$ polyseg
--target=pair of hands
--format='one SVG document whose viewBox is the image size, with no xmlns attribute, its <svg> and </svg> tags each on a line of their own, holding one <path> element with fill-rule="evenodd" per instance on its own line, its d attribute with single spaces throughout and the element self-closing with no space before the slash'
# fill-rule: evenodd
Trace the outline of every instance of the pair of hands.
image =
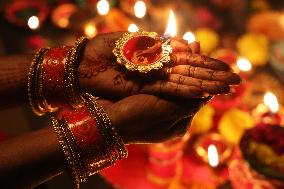
<svg viewBox="0 0 284 189">
<path fill-rule="evenodd" d="M 126 143 L 147 142 L 158 142 L 163 141 L 172 137 L 179 136 L 184 134 L 191 119 L 194 115 L 210 98 L 210 96 L 217 94 L 227 94 L 230 90 L 230 85 L 239 84 L 240 80 L 239 76 L 233 73 L 228 65 L 222 62 L 199 54 L 199 48 L 198 43 L 189 45 L 181 39 L 176 38 L 171 41 L 171 46 L 173 50 L 171 54 L 171 73 L 167 75 L 165 68 L 143 76 L 137 74 L 129 73 L 121 66 L 116 63 L 116 59 L 112 53 L 115 43 L 124 34 L 121 32 L 100 35 L 91 40 L 86 47 L 82 61 L 79 67 L 79 79 L 81 88 L 83 92 L 88 92 L 96 95 L 102 97 L 99 102 L 105 108 L 113 123 L 116 127 Z"/>
</svg>

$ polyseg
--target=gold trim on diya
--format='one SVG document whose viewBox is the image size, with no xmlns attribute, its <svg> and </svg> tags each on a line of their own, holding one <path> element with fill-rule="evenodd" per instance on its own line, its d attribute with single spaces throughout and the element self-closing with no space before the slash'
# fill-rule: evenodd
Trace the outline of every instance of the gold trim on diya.
<svg viewBox="0 0 284 189">
<path fill-rule="evenodd" d="M 170 53 L 172 52 L 172 48 L 170 46 L 170 39 L 165 37 L 163 40 L 156 32 L 152 32 L 140 31 L 142 32 L 126 33 L 123 36 L 123 37 L 116 41 L 116 45 L 113 50 L 113 54 L 117 57 L 117 63 L 124 65 L 127 70 L 133 71 L 137 71 L 142 73 L 146 73 L 152 70 L 156 70 L 162 68 L 164 64 L 170 63 Z"/>
</svg>

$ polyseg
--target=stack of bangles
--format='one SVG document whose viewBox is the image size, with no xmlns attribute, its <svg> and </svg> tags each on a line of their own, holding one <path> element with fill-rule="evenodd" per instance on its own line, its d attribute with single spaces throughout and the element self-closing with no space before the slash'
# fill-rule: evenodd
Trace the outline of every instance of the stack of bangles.
<svg viewBox="0 0 284 189">
<path fill-rule="evenodd" d="M 119 135 L 105 111 L 98 103 L 95 97 L 89 94 L 81 94 L 79 89 L 78 74 L 78 66 L 88 40 L 82 37 L 77 41 L 75 45 L 71 47 L 51 48 L 41 48 L 34 58 L 30 70 L 28 78 L 28 95 L 30 106 L 36 115 L 42 115 L 50 111 L 51 123 L 56 133 L 65 155 L 68 170 L 72 177 L 75 188 L 79 188 L 81 182 L 86 181 L 88 176 L 91 176 L 106 167 L 114 164 L 116 160 L 127 157 L 127 152 L 123 140 Z"/>
</svg>

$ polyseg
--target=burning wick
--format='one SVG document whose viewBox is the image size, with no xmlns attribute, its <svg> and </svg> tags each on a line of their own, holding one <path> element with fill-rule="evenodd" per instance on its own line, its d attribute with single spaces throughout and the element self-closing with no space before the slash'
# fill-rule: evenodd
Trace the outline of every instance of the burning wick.
<svg viewBox="0 0 284 189">
<path fill-rule="evenodd" d="M 217 167 L 219 163 L 219 159 L 217 150 L 215 145 L 211 144 L 210 146 L 209 144 L 208 151 L 208 162 L 211 167 Z"/>
<path fill-rule="evenodd" d="M 146 11 L 147 9 L 145 4 L 144 1 L 137 1 L 134 6 L 134 12 L 136 17 L 138 18 L 142 18 L 146 15 Z"/>
<path fill-rule="evenodd" d="M 31 16 L 28 20 L 27 25 L 28 23 L 29 28 L 34 30 L 38 28 L 39 26 L 39 18 L 36 16 Z"/>
<path fill-rule="evenodd" d="M 168 42 L 171 38 L 175 37 L 176 33 L 177 33 L 175 17 L 173 12 L 174 11 L 170 10 L 169 17 L 169 19 L 166 30 L 164 34 L 164 35 L 161 36 L 161 40 L 164 42 Z"/>
<path fill-rule="evenodd" d="M 237 66 L 239 69 L 240 70 L 244 72 L 247 72 L 251 70 L 252 66 L 249 60 L 245 58 L 239 58 L 237 61 Z"/>
<path fill-rule="evenodd" d="M 277 113 L 279 109 L 279 105 L 277 97 L 272 93 L 270 92 L 266 92 L 268 93 L 265 93 L 263 100 L 264 103 L 269 109 L 272 113 Z"/>
<path fill-rule="evenodd" d="M 98 0 L 97 7 L 98 13 L 101 15 L 107 15 L 109 11 L 109 4 L 107 0 L 100 0 L 99 2 Z"/>
</svg>

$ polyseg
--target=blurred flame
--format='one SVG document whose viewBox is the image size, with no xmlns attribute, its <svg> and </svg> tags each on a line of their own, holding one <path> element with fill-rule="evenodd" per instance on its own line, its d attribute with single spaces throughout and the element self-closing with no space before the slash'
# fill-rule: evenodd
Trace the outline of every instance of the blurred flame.
<svg viewBox="0 0 284 189">
<path fill-rule="evenodd" d="M 183 35 L 183 39 L 187 41 L 189 42 L 187 43 L 191 43 L 195 41 L 196 41 L 195 35 L 191 32 L 187 32 Z"/>
<path fill-rule="evenodd" d="M 279 105 L 277 97 L 272 93 L 270 92 L 266 92 L 263 99 L 265 105 L 269 108 L 271 112 L 275 113 L 278 112 L 279 108 Z"/>
<path fill-rule="evenodd" d="M 98 12 L 100 15 L 104 15 L 108 14 L 109 10 L 109 4 L 107 0 L 100 0 L 99 2 L 98 0 L 97 7 Z"/>
<path fill-rule="evenodd" d="M 140 29 L 137 27 L 138 26 L 134 24 L 130 24 L 128 28 L 128 31 L 131 32 L 136 32 Z"/>
<path fill-rule="evenodd" d="M 175 36 L 177 32 L 177 28 L 174 14 L 172 10 L 170 10 L 169 19 L 167 27 L 165 33 L 165 35 L 169 35 L 169 36 L 173 37 Z"/>
<path fill-rule="evenodd" d="M 146 7 L 146 3 L 145 5 L 144 1 L 137 1 L 134 6 L 134 12 L 136 17 L 139 18 L 143 18 L 145 16 L 147 8 Z"/>
<path fill-rule="evenodd" d="M 245 72 L 250 71 L 252 67 L 251 62 L 247 59 L 242 57 L 238 59 L 237 62 L 237 66 L 240 70 Z"/>
<path fill-rule="evenodd" d="M 94 23 L 87 23 L 84 28 L 84 33 L 86 37 L 90 38 L 94 37 L 97 33 L 97 29 Z"/>
<path fill-rule="evenodd" d="M 213 167 L 217 167 L 219 163 L 219 158 L 217 150 L 215 145 L 211 144 L 210 146 L 209 144 L 208 151 L 208 161 L 210 166 Z"/>
<path fill-rule="evenodd" d="M 28 20 L 28 22 L 27 23 L 30 29 L 37 29 L 39 26 L 39 18 L 36 16 L 31 16 Z"/>
</svg>

